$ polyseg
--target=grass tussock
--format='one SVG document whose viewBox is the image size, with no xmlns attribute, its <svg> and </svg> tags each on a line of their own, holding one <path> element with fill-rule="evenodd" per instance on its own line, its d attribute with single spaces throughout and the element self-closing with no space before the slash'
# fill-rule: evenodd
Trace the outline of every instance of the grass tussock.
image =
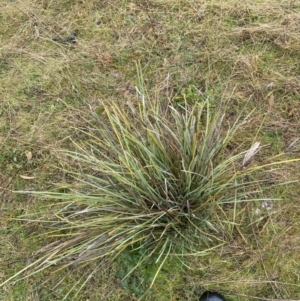
<svg viewBox="0 0 300 301">
<path fill-rule="evenodd" d="M 42 235 L 48 237 L 52 242 L 41 248 L 28 266 L 6 281 L 10 281 L 26 273 L 28 277 L 54 266 L 58 266 L 58 270 L 83 266 L 92 263 L 96 264 L 93 274 L 99 271 L 103 259 L 115 260 L 119 265 L 124 263 L 120 258 L 132 257 L 131 268 L 122 276 L 121 283 L 127 283 L 127 279 L 136 271 L 151 262 L 152 275 L 144 293 L 140 290 L 140 297 L 144 297 L 146 292 L 152 287 L 166 263 L 178 256 L 183 263 L 191 256 L 199 257 L 208 256 L 214 250 L 230 243 L 233 233 L 237 233 L 244 239 L 244 225 L 246 216 L 238 217 L 248 203 L 259 202 L 266 207 L 272 206 L 276 198 L 264 197 L 264 186 L 275 187 L 284 183 L 269 179 L 254 177 L 260 169 L 266 172 L 270 167 L 298 161 L 298 159 L 277 160 L 286 153 L 283 152 L 259 164 L 251 164 L 260 147 L 260 142 L 255 142 L 248 150 L 229 155 L 227 150 L 239 129 L 249 121 L 251 115 L 241 116 L 230 125 L 224 124 L 226 114 L 221 114 L 219 110 L 212 110 L 209 100 L 191 105 L 187 103 L 173 105 L 157 99 L 149 99 L 144 89 L 141 75 L 141 87 L 137 91 L 139 98 L 137 109 L 127 101 L 128 109 L 116 103 L 102 104 L 100 114 L 94 113 L 95 120 L 82 130 L 84 143 L 75 143 L 76 151 L 65 152 L 74 162 L 79 172 L 67 168 L 64 172 L 71 174 L 73 179 L 69 185 L 64 185 L 59 192 L 32 192 L 50 199 L 56 199 L 58 206 L 54 211 L 50 210 L 39 212 L 40 218 L 25 216 L 18 219 L 47 225 L 47 230 Z"/>
</svg>

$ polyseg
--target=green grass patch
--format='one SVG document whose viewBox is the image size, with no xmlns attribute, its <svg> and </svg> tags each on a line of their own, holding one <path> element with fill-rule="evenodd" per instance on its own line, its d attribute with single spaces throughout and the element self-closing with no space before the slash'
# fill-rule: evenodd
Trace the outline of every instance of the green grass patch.
<svg viewBox="0 0 300 301">
<path fill-rule="evenodd" d="M 223 134 L 238 116 L 244 117 L 256 109 L 250 120 L 228 145 L 224 152 L 224 159 L 248 149 L 258 140 L 263 147 L 255 157 L 255 164 L 260 164 L 287 149 L 287 159 L 299 156 L 296 139 L 299 135 L 299 12 L 299 5 L 290 1 L 206 1 L 202 3 L 194 1 L 95 1 L 43 1 L 27 0 L 22 2 L 10 1 L 1 6 L 0 115 L 0 228 L 1 249 L 0 268 L 0 283 L 31 262 L 37 251 L 56 239 L 48 236 L 31 240 L 30 235 L 47 230 L 46 224 L 36 225 L 15 220 L 20 214 L 27 218 L 33 213 L 39 213 L 47 221 L 61 204 L 53 200 L 39 200 L 33 196 L 11 193 L 18 190 L 33 191 L 60 191 L 73 181 L 68 169 L 74 171 L 74 162 L 66 158 L 61 149 L 74 150 L 74 141 L 77 145 L 92 143 L 85 133 L 100 126 L 94 114 L 107 125 L 106 111 L 116 107 L 130 113 L 129 102 L 137 111 L 140 105 L 135 87 L 139 85 L 135 60 L 140 60 L 150 100 L 159 99 L 179 110 L 183 106 L 210 101 L 212 112 L 218 111 L 220 104 L 227 103 Z M 236 215 L 229 205 L 226 210 L 228 219 L 235 218 L 237 225 L 231 235 L 226 236 L 227 244 L 203 257 L 190 259 L 192 268 L 180 264 L 173 268 L 173 260 L 165 262 L 166 271 L 162 268 L 147 300 L 196 300 L 203 289 L 218 290 L 231 300 L 251 300 L 255 297 L 270 299 L 300 299 L 298 283 L 299 273 L 298 243 L 299 209 L 298 203 L 299 187 L 297 183 L 271 189 L 258 184 L 254 191 L 263 190 L 265 198 L 276 199 L 271 209 L 265 209 L 263 202 L 236 206 Z M 96 266 L 61 270 L 52 279 L 50 270 L 17 283 L 7 284 L 0 288 L 0 300 L 61 300 L 66 296 L 67 300 L 105 299 L 114 301 L 134 299 L 119 282 L 117 262 L 107 260 L 99 273 L 93 274 L 80 293 L 68 293 L 75 283 L 79 289 Z M 266 178 L 275 183 L 299 179 L 299 163 L 294 163 L 269 170 L 269 174 L 254 173 L 250 179 L 254 181 Z M 78 33 L 75 43 L 60 43 L 52 39 L 68 37 L 75 29 Z M 142 265 L 135 278 L 144 274 Z M 135 124 L 137 118 L 133 115 L 129 122 Z M 25 155 L 29 152 L 33 153 L 30 161 Z M 60 287 L 56 287 L 57 279 L 61 280 Z M 37 28 L 40 38 L 35 38 Z"/>
</svg>

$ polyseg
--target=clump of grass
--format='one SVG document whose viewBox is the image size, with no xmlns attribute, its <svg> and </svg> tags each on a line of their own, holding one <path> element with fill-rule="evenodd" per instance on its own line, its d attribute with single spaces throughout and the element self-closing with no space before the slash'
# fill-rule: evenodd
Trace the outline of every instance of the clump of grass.
<svg viewBox="0 0 300 301">
<path fill-rule="evenodd" d="M 74 142 L 77 151 L 66 151 L 67 155 L 77 164 L 77 170 L 65 170 L 73 176 L 73 182 L 58 192 L 35 192 L 49 198 L 56 199 L 59 208 L 46 210 L 40 219 L 24 218 L 41 222 L 46 226 L 42 235 L 48 237 L 49 243 L 37 253 L 36 259 L 24 269 L 9 279 L 5 283 L 27 272 L 26 278 L 49 267 L 58 266 L 58 270 L 96 262 L 101 266 L 101 259 L 106 258 L 117 259 L 130 250 L 140 255 L 134 266 L 124 277 L 128 277 L 134 270 L 151 260 L 156 266 L 150 285 L 150 288 L 169 257 L 202 256 L 207 255 L 214 249 L 229 242 L 236 223 L 235 217 L 240 203 L 265 200 L 260 195 L 257 187 L 269 183 L 265 180 L 252 180 L 248 175 L 277 164 L 283 164 L 289 161 L 277 161 L 281 154 L 260 165 L 250 164 L 259 149 L 258 141 L 247 151 L 233 153 L 228 151 L 236 133 L 249 119 L 251 115 L 237 118 L 231 126 L 221 111 L 211 107 L 209 101 L 192 104 L 173 104 L 149 99 L 141 83 L 141 89 L 137 89 L 139 102 L 135 108 L 131 103 L 126 109 L 115 103 L 103 104 L 99 115 L 95 114 L 96 120 L 82 130 L 87 139 L 81 144 Z"/>
</svg>

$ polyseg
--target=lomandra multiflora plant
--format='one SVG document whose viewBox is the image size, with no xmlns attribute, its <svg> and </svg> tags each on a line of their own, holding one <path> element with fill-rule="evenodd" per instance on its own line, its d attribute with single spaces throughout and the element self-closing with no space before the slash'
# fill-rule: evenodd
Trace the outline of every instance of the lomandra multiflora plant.
<svg viewBox="0 0 300 301">
<path fill-rule="evenodd" d="M 278 161 L 279 155 L 258 166 L 254 158 L 260 147 L 259 141 L 254 143 L 242 152 L 232 152 L 233 139 L 238 130 L 248 121 L 249 116 L 243 116 L 232 122 L 215 107 L 211 108 L 209 100 L 191 105 L 165 104 L 148 98 L 142 88 L 138 90 L 138 105 L 120 106 L 116 103 L 102 104 L 102 116 L 95 115 L 95 120 L 87 125 L 83 131 L 86 136 L 82 143 L 74 142 L 77 151 L 67 151 L 68 156 L 77 167 L 67 171 L 74 176 L 71 184 L 62 192 L 41 192 L 45 197 L 55 199 L 54 203 L 58 204 L 59 210 L 45 214 L 39 221 L 47 224 L 43 237 L 49 237 L 49 243 L 37 253 L 36 260 L 13 277 L 21 276 L 27 270 L 27 276 L 52 266 L 61 268 L 71 266 L 78 268 L 92 262 L 101 262 L 103 258 L 115 259 L 132 250 L 140 255 L 135 266 L 125 277 L 138 267 L 151 260 L 156 265 L 152 285 L 168 257 L 178 256 L 183 259 L 187 256 L 204 256 L 230 240 L 233 227 L 236 223 L 235 214 L 240 203 L 264 200 L 257 191 L 266 183 L 248 175 L 289 161 Z M 50 219 L 45 217 L 51 213 Z"/>
</svg>

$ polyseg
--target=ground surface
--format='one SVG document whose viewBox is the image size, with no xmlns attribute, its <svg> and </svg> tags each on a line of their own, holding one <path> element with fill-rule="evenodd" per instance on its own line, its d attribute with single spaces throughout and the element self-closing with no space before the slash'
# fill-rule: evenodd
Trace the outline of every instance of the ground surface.
<svg viewBox="0 0 300 301">
<path fill-rule="evenodd" d="M 300 133 L 300 2 L 295 0 L 231 1 L 209 0 L 205 1 L 183 0 L 152 1 L 148 0 L 136 1 L 84 1 L 34 1 L 1 1 L 0 21 L 0 146 L 0 283 L 30 261 L 30 255 L 44 243 L 30 237 L 35 230 L 23 229 L 21 221 L 11 220 L 22 214 L 39 210 L 42 202 L 26 195 L 14 194 L 13 190 L 46 190 L 63 181 L 65 175 L 55 169 L 61 165 L 59 149 L 69 147 L 69 138 L 81 139 L 74 127 L 84 126 L 81 118 L 100 108 L 102 100 L 114 102 L 135 102 L 137 81 L 136 62 L 140 61 L 149 93 L 175 97 L 174 101 L 183 101 L 185 95 L 192 102 L 201 97 L 229 102 L 227 115 L 234 117 L 243 107 L 248 112 L 258 110 L 249 128 L 239 139 L 246 149 L 251 146 L 259 129 L 258 139 L 266 146 L 265 156 L 277 153 L 286 148 Z M 216 290 L 235 300 L 251 300 L 300 299 L 300 254 L 299 225 L 300 221 L 299 186 L 293 185 L 271 193 L 274 198 L 281 197 L 282 201 L 272 203 L 264 218 L 249 226 L 249 235 L 233 238 L 231 244 L 205 258 L 193 259 L 191 265 L 197 269 L 170 268 L 154 288 L 155 297 L 149 295 L 148 300 L 197 300 L 197 295 L 204 289 Z M 57 290 L 50 282 L 43 283 L 43 277 L 33 277 L 15 284 L 8 284 L 0 288 L 0 300 L 61 300 L 82 274 L 89 274 L 88 269 L 67 275 Z M 128 295 L 114 278 L 114 272 L 110 270 L 92 278 L 79 296 L 67 300 L 109 300 L 134 300 L 134 296 Z M 299 163 L 274 171 L 276 177 L 285 180 L 300 178 Z"/>
</svg>

